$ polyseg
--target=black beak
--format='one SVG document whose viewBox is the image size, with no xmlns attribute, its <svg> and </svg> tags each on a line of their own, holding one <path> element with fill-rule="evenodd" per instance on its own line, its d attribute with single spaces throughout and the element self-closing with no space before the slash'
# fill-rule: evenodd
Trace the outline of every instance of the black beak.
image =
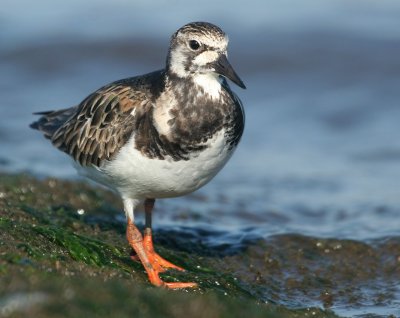
<svg viewBox="0 0 400 318">
<path fill-rule="evenodd" d="M 243 82 L 236 73 L 233 68 L 230 64 L 225 54 L 221 54 L 218 59 L 213 66 L 214 66 L 215 72 L 229 79 L 240 87 L 244 89 L 246 88 L 246 87 Z"/>
</svg>

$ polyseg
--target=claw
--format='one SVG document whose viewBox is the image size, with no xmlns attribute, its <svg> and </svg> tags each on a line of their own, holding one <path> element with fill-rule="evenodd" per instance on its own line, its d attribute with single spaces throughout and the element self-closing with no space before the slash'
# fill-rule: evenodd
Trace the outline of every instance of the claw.
<svg viewBox="0 0 400 318">
<path fill-rule="evenodd" d="M 164 286 L 167 288 L 171 289 L 175 289 L 192 288 L 197 288 L 198 286 L 198 284 L 193 282 L 194 283 L 189 282 L 185 283 L 179 282 L 172 282 L 168 283 L 164 282 Z"/>
</svg>

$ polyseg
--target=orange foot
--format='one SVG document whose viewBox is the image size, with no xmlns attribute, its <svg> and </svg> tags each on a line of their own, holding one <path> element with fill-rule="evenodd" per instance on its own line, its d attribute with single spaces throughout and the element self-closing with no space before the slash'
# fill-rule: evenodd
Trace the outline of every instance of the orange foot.
<svg viewBox="0 0 400 318">
<path fill-rule="evenodd" d="M 145 232 L 143 240 L 143 245 L 148 258 L 153 267 L 159 272 L 164 272 L 169 269 L 173 269 L 181 271 L 185 271 L 185 269 L 174 264 L 165 259 L 158 254 L 154 249 L 151 230 L 147 229 Z M 140 262 L 140 259 L 136 253 L 135 255 L 131 255 L 131 259 L 137 262 Z"/>
<path fill-rule="evenodd" d="M 153 285 L 172 289 L 187 288 L 193 288 L 199 286 L 195 283 L 191 282 L 186 283 L 176 282 L 171 283 L 162 281 L 158 274 L 171 268 L 183 271 L 184 269 L 171 263 L 163 258 L 154 251 L 152 240 L 151 231 L 146 231 L 144 238 L 134 224 L 128 219 L 127 234 L 127 238 L 130 245 L 136 253 L 136 255 L 131 257 L 132 259 L 140 261 L 144 267 L 148 275 L 150 281 Z"/>
</svg>

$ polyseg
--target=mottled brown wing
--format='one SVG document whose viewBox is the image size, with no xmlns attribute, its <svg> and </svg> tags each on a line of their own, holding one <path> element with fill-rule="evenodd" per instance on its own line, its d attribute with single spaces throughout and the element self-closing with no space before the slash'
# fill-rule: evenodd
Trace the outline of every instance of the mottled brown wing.
<svg viewBox="0 0 400 318">
<path fill-rule="evenodd" d="M 129 139 L 134 129 L 134 114 L 144 112 L 149 104 L 143 91 L 136 90 L 131 86 L 113 84 L 97 91 L 85 99 L 78 107 L 76 113 L 54 132 L 51 138 L 52 142 L 56 147 L 72 156 L 78 162 L 83 166 L 92 165 L 99 166 L 103 160 L 110 160 Z"/>
</svg>

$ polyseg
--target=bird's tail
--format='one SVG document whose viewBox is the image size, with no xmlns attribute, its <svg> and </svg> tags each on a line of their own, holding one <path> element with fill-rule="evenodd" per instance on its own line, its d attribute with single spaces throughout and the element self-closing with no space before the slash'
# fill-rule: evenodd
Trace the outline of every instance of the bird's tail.
<svg viewBox="0 0 400 318">
<path fill-rule="evenodd" d="M 75 107 L 54 111 L 37 112 L 33 114 L 42 116 L 36 121 L 30 124 L 30 128 L 36 129 L 42 132 L 46 138 L 51 139 L 53 135 L 58 129 L 61 126 L 70 118 L 77 108 Z"/>
</svg>

